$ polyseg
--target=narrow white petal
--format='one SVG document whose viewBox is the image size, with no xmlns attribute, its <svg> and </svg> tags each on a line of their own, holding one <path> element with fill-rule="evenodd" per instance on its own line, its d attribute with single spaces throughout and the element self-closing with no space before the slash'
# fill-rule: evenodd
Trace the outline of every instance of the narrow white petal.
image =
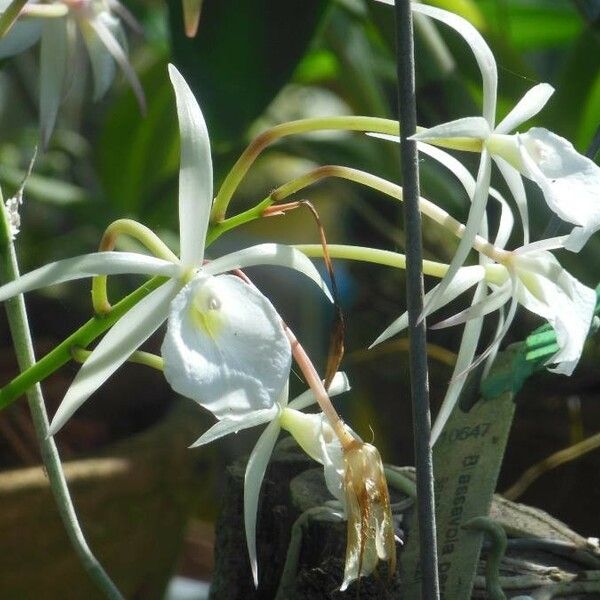
<svg viewBox="0 0 600 600">
<path fill-rule="evenodd" d="M 485 276 L 485 270 L 483 266 L 479 265 L 475 265 L 461 268 L 441 296 L 438 308 L 449 303 L 477 283 L 483 280 Z M 408 314 L 406 311 L 388 327 L 369 347 L 369 349 L 386 340 L 408 327 Z M 439 284 L 425 295 L 424 301 L 426 305 L 428 300 L 438 293 Z M 432 313 L 433 311 L 424 313 L 426 317 Z"/>
<path fill-rule="evenodd" d="M 193 448 L 208 444 L 225 436 L 272 421 L 279 412 L 277 406 L 272 408 L 259 410 L 249 414 L 242 419 L 233 419 L 225 418 L 217 422 L 189 447 Z"/>
<path fill-rule="evenodd" d="M 495 133 L 510 133 L 520 125 L 528 120 L 540 112 L 548 101 L 554 92 L 554 88 L 550 85 L 546 83 L 541 83 L 528 90 L 506 117 L 499 123 L 495 129 Z"/>
<path fill-rule="evenodd" d="M 179 272 L 179 266 L 168 261 L 141 254 L 125 252 L 97 252 L 63 260 L 51 263 L 24 275 L 0 287 L 0 301 L 31 290 L 68 281 L 100 275 L 133 274 L 158 275 L 169 277 L 175 277 Z"/>
<path fill-rule="evenodd" d="M 94 87 L 93 97 L 96 102 L 103 97 L 110 87 L 114 79 L 116 71 L 116 63 L 111 53 L 109 52 L 87 20 L 80 21 L 80 28 L 88 53 L 90 60 L 94 82 Z"/>
<path fill-rule="evenodd" d="M 494 246 L 504 249 L 512 233 L 514 225 L 514 216 L 510 207 L 504 198 L 497 190 L 490 188 L 490 196 L 499 203 L 501 212 L 496 235 L 493 241 Z M 481 255 L 479 260 L 486 259 L 484 262 L 494 262 L 486 256 Z"/>
<path fill-rule="evenodd" d="M 138 35 L 144 35 L 144 28 L 129 9 L 117 0 L 109 0 L 108 5 L 110 9 L 114 14 L 119 16 L 126 25 L 134 32 Z"/>
<path fill-rule="evenodd" d="M 351 389 L 350 382 L 345 372 L 337 372 L 334 377 L 327 391 L 330 398 L 346 392 Z M 298 396 L 287 405 L 291 408 L 299 411 L 308 407 L 317 402 L 316 398 L 313 391 L 309 389 Z"/>
<path fill-rule="evenodd" d="M 539 240 L 520 247 L 512 251 L 516 255 L 522 255 L 534 252 L 554 250 L 564 248 L 566 242 L 569 237 L 568 235 L 563 235 L 550 238 Z"/>
<path fill-rule="evenodd" d="M 466 323 L 462 337 L 456 362 L 450 382 L 443 401 L 432 427 L 431 434 L 431 445 L 435 444 L 454 408 L 462 390 L 464 383 L 464 378 L 456 378 L 457 375 L 468 369 L 475 355 L 481 332 L 483 322 L 483 318 L 475 318 Z M 483 281 L 478 283 L 472 303 L 476 304 L 485 298 L 486 294 L 486 283 Z"/>
<path fill-rule="evenodd" d="M 528 244 L 530 239 L 528 210 L 526 193 L 521 176 L 518 171 L 500 156 L 494 155 L 493 158 L 499 169 L 501 174 L 505 181 L 516 203 L 522 225 L 523 235 L 523 244 Z M 504 248 L 504 245 L 499 246 Z"/>
<path fill-rule="evenodd" d="M 258 440 L 248 460 L 245 474 L 244 489 L 244 520 L 247 546 L 255 587 L 258 587 L 258 572 L 256 542 L 256 529 L 260 491 L 266 470 L 274 447 L 280 431 L 280 426 L 277 419 L 269 424 Z"/>
<path fill-rule="evenodd" d="M 144 92 L 140 82 L 124 50 L 112 32 L 101 19 L 96 18 L 88 21 L 89 25 L 91 26 L 102 43 L 120 67 L 129 83 L 137 99 L 142 112 L 146 113 L 146 102 Z"/>
<path fill-rule="evenodd" d="M 67 61 L 67 31 L 65 18 L 45 19 L 42 27 L 40 65 L 40 120 L 42 144 L 46 148 L 54 128 L 59 106 L 62 100 Z"/>
<path fill-rule="evenodd" d="M 67 392 L 50 425 L 49 434 L 54 435 L 72 415 L 130 356 L 165 320 L 168 310 L 168 306 L 180 285 L 178 281 L 171 280 L 144 298 L 120 319 L 106 334 L 80 369 Z"/>
<path fill-rule="evenodd" d="M 212 163 L 208 130 L 201 110 L 192 92 L 182 76 L 173 65 L 169 65 L 169 74 L 176 98 L 180 135 L 181 152 L 180 159 L 179 186 L 180 258 L 185 265 L 198 266 L 202 264 L 206 234 L 213 195 Z"/>
<path fill-rule="evenodd" d="M 426 154 L 444 166 L 455 175 L 465 190 L 471 202 L 474 195 L 476 184 L 475 179 L 462 163 L 449 153 L 439 148 L 419 141 L 417 145 L 419 152 Z"/>
<path fill-rule="evenodd" d="M 456 138 L 477 139 L 485 140 L 491 132 L 488 122 L 482 117 L 467 117 L 441 124 L 421 131 L 410 138 L 417 141 L 434 142 L 438 140 L 443 140 Z"/>
<path fill-rule="evenodd" d="M 491 50 L 477 29 L 465 19 L 453 13 L 420 3 L 410 3 L 413 11 L 429 16 L 444 23 L 459 33 L 470 47 L 475 57 L 481 73 L 483 86 L 483 116 L 492 128 L 495 122 L 496 104 L 498 79 L 496 62 Z"/>
<path fill-rule="evenodd" d="M 243 282 L 240 278 L 230 275 L 211 276 L 200 274 L 183 288 L 171 304 L 167 331 L 162 347 L 165 377 L 175 391 L 196 401 L 220 419 L 227 417 L 240 419 L 257 410 L 270 408 L 277 405 L 288 379 L 291 363 L 291 348 L 282 326 L 281 319 L 267 298 L 255 288 Z"/>
<path fill-rule="evenodd" d="M 22 53 L 38 41 L 40 37 L 42 28 L 42 19 L 32 19 L 23 20 L 16 22 L 6 34 L 0 40 L 0 59 L 2 59 Z"/>
<path fill-rule="evenodd" d="M 455 315 L 437 323 L 431 326 L 431 329 L 439 329 L 457 325 L 468 321 L 474 318 L 480 318 L 497 310 L 507 302 L 511 295 L 511 289 L 510 285 L 504 285 L 491 293 L 482 300 L 461 311 Z"/>
<path fill-rule="evenodd" d="M 307 276 L 315 282 L 332 303 L 333 299 L 325 282 L 312 262 L 300 251 L 287 245 L 271 243 L 266 243 L 244 249 L 213 260 L 204 267 L 204 272 L 214 275 L 228 271 L 259 265 L 276 265 L 296 270 Z"/>
<path fill-rule="evenodd" d="M 504 322 L 500 324 L 495 337 L 488 347 L 472 364 L 468 371 L 464 372 L 463 375 L 464 377 L 471 369 L 475 368 L 485 360 L 493 353 L 497 351 L 499 347 L 511 326 L 515 317 L 517 308 L 519 303 L 516 294 L 513 293 L 506 315 Z"/>
<path fill-rule="evenodd" d="M 463 235 L 456 250 L 447 272 L 437 288 L 436 292 L 425 302 L 423 315 L 429 314 L 438 308 L 443 304 L 442 296 L 450 283 L 464 263 L 471 249 L 474 240 L 480 228 L 485 215 L 491 174 L 491 159 L 486 149 L 482 151 L 475 192 L 471 208 Z"/>
<path fill-rule="evenodd" d="M 505 320 L 503 322 L 501 316 L 499 327 L 497 328 L 496 335 L 490 344 L 472 363 L 468 368 L 455 376 L 455 380 L 465 379 L 469 373 L 492 355 L 497 352 L 500 345 L 513 322 L 518 304 L 519 304 L 516 292 L 514 292 L 516 283 L 514 279 L 509 283 L 511 292 L 508 297 L 512 296 Z"/>
</svg>

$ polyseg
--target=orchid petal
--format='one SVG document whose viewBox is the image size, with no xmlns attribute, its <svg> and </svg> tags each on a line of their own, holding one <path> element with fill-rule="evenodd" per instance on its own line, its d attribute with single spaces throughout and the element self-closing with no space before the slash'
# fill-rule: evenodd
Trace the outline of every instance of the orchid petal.
<svg viewBox="0 0 600 600">
<path fill-rule="evenodd" d="M 479 356 L 471 365 L 468 369 L 461 374 L 457 375 L 457 377 L 465 377 L 470 371 L 478 366 L 492 354 L 496 352 L 512 324 L 516 314 L 516 310 L 518 306 L 518 297 L 513 292 L 512 296 L 504 323 L 499 326 L 495 337 L 489 346 Z"/>
<path fill-rule="evenodd" d="M 182 263 L 187 266 L 201 266 L 204 254 L 204 248 L 213 194 L 212 165 L 209 136 L 202 112 L 191 90 L 179 72 L 173 65 L 169 65 L 169 75 L 175 92 L 180 133 L 181 152 L 179 178 L 179 202 L 180 254 Z"/>
<path fill-rule="evenodd" d="M 461 162 L 448 153 L 434 146 L 422 142 L 418 142 L 418 148 L 419 152 L 426 154 L 437 161 L 444 166 L 455 175 L 465 190 L 471 202 L 474 195 L 476 183 L 474 178 Z M 501 209 L 500 221 L 494 245 L 503 249 L 512 231 L 514 220 L 511 209 L 503 197 L 497 190 L 490 188 L 490 195 L 499 202 Z M 488 237 L 487 226 L 487 219 L 484 219 L 479 233 L 485 237 Z M 481 254 L 480 262 L 489 262 L 492 260 Z M 524 189 L 519 175 L 515 174 L 519 181 L 524 194 Z"/>
<path fill-rule="evenodd" d="M 100 100 L 107 92 L 114 79 L 116 71 L 116 64 L 112 55 L 107 49 L 88 21 L 82 20 L 80 24 L 81 33 L 87 48 L 93 75 L 94 83 L 94 88 L 93 97 L 94 101 Z"/>
<path fill-rule="evenodd" d="M 546 362 L 557 365 L 549 370 L 566 375 L 571 375 L 580 358 L 593 316 L 596 303 L 596 294 L 594 290 L 584 285 L 562 268 L 557 277 L 551 267 L 548 271 L 549 277 L 538 271 L 538 275 L 535 279 L 535 287 L 521 284 L 518 289 L 519 300 L 526 308 L 548 320 L 555 330 L 559 351 Z M 552 255 L 547 254 L 548 261 L 556 262 Z"/>
<path fill-rule="evenodd" d="M 452 301 L 471 287 L 485 278 L 485 269 L 480 265 L 475 265 L 461 268 L 457 274 L 444 291 L 440 299 L 440 307 Z M 406 312 L 388 326 L 388 327 L 368 348 L 372 348 L 376 345 L 388 339 L 397 333 L 408 327 L 408 313 Z M 436 294 L 440 283 L 426 294 L 424 299 L 425 303 Z M 424 316 L 428 316 L 431 312 L 427 312 Z"/>
<path fill-rule="evenodd" d="M 455 376 L 468 369 L 475 355 L 481 332 L 483 323 L 483 318 L 475 318 L 466 323 L 462 337 L 456 362 L 450 382 L 441 406 L 432 427 L 431 434 L 431 444 L 434 445 L 447 422 L 456 404 L 464 385 L 464 379 Z M 480 281 L 477 286 L 473 299 L 473 303 L 479 303 L 486 295 L 486 282 Z"/>
<path fill-rule="evenodd" d="M 425 302 L 423 314 L 429 314 L 441 306 L 443 295 L 447 288 L 462 266 L 470 251 L 473 243 L 485 216 L 491 173 L 491 160 L 487 150 L 483 150 L 481 157 L 478 175 L 472 205 L 463 234 L 446 274 L 438 286 L 435 293 Z"/>
<path fill-rule="evenodd" d="M 246 539 L 252 573 L 255 586 L 258 587 L 258 572 L 256 542 L 256 529 L 260 491 L 267 467 L 280 431 L 279 421 L 275 420 L 269 424 L 258 440 L 248 460 L 245 474 L 244 487 L 244 518 Z"/>
<path fill-rule="evenodd" d="M 108 5 L 111 11 L 118 15 L 129 28 L 138 35 L 144 35 L 144 31 L 143 27 L 130 10 L 118 0 L 108 0 Z"/>
<path fill-rule="evenodd" d="M 337 372 L 333 378 L 331 383 L 327 391 L 327 393 L 330 398 L 349 391 L 351 388 L 347 375 L 343 372 Z M 291 408 L 300 411 L 317 402 L 317 400 L 313 391 L 309 389 L 287 404 Z"/>
<path fill-rule="evenodd" d="M 40 59 L 40 117 L 42 146 L 47 147 L 54 128 L 59 106 L 62 100 L 67 62 L 67 22 L 65 18 L 57 18 L 55 19 L 46 19 L 42 27 Z"/>
<path fill-rule="evenodd" d="M 521 255 L 533 252 L 554 250 L 564 248 L 566 242 L 569 237 L 568 235 L 563 235 L 550 238 L 539 240 L 520 247 L 514 250 L 512 254 Z"/>
<path fill-rule="evenodd" d="M 434 142 L 457 138 L 466 139 L 477 139 L 484 140 L 490 135 L 491 131 L 488 122 L 482 117 L 467 117 L 447 122 L 419 132 L 409 138 L 417 141 Z"/>
<path fill-rule="evenodd" d="M 526 194 L 522 179 L 518 171 L 500 156 L 494 155 L 493 158 L 513 197 L 517 206 L 522 225 L 523 235 L 523 244 L 528 244 L 530 238 L 528 209 Z M 500 236 L 505 241 L 502 245 L 497 241 L 498 247 L 504 247 L 505 243 L 509 237 Z M 510 236 L 510 230 L 505 232 Z M 501 235 L 499 230 L 498 236 Z"/>
<path fill-rule="evenodd" d="M 511 294 L 511 288 L 507 284 L 499 288 L 488 295 L 482 300 L 461 311 L 455 315 L 431 326 L 430 329 L 440 329 L 464 323 L 474 318 L 480 318 L 497 310 L 506 303 Z"/>
<path fill-rule="evenodd" d="M 42 19 L 29 19 L 16 22 L 11 28 L 0 40 L 0 59 L 2 59 L 22 53 L 37 42 L 41 36 L 42 28 Z"/>
<path fill-rule="evenodd" d="M 476 184 L 475 180 L 471 174 L 462 163 L 453 156 L 437 147 L 419 141 L 417 144 L 418 151 L 429 156 L 441 164 L 454 174 L 465 190 L 471 202 L 474 195 Z"/>
<path fill-rule="evenodd" d="M 148 295 L 121 317 L 100 342 L 78 372 L 55 415 L 50 426 L 49 435 L 54 435 L 72 415 L 130 356 L 165 320 L 169 305 L 180 286 L 179 281 L 171 280 Z"/>
<path fill-rule="evenodd" d="M 306 414 L 287 406 L 281 413 L 280 420 L 281 427 L 289 432 L 307 455 L 317 462 L 324 466 L 324 472 L 326 484 L 330 493 L 344 505 L 345 497 L 343 484 L 344 464 L 343 450 L 339 439 L 323 413 L 311 414 Z M 354 433 L 348 428 L 348 432 L 356 437 Z"/>
<path fill-rule="evenodd" d="M 512 210 L 502 195 L 494 189 L 490 187 L 490 196 L 500 204 L 500 210 L 501 210 L 496 237 L 494 238 L 493 245 L 498 248 L 504 249 L 512 233 L 514 225 L 514 218 Z M 493 261 L 486 256 L 481 254 L 480 259 L 486 259 L 485 262 L 491 262 Z"/>
<path fill-rule="evenodd" d="M 278 407 L 270 407 L 272 408 L 258 410 L 245 416 L 242 420 L 225 418 L 217 422 L 211 427 L 189 447 L 193 448 L 205 445 L 231 434 L 272 421 L 278 413 Z"/>
<path fill-rule="evenodd" d="M 486 359 L 486 364 L 483 369 L 482 374 L 482 380 L 486 378 L 494 362 L 499 351 L 502 340 L 500 336 L 505 324 L 505 307 L 501 307 L 498 312 L 498 319 L 491 349 Z"/>
<path fill-rule="evenodd" d="M 143 89 L 135 71 L 131 65 L 123 48 L 112 32 L 101 19 L 97 18 L 87 21 L 102 43 L 120 67 L 129 83 L 138 101 L 141 110 L 145 115 L 146 109 L 146 102 Z"/>
<path fill-rule="evenodd" d="M 278 265 L 299 271 L 314 281 L 320 288 L 329 300 L 333 302 L 331 294 L 323 279 L 314 265 L 303 253 L 296 249 L 282 244 L 267 243 L 250 247 L 213 260 L 204 267 L 204 272 L 214 275 L 236 269 L 259 265 Z"/>
<path fill-rule="evenodd" d="M 492 129 L 495 121 L 498 78 L 496 63 L 492 52 L 482 36 L 473 25 L 463 18 L 453 13 L 435 7 L 417 3 L 411 3 L 412 10 L 440 21 L 452 28 L 459 33 L 470 47 L 475 57 L 481 73 L 483 86 L 483 116 Z"/>
<path fill-rule="evenodd" d="M 165 377 L 175 391 L 198 402 L 218 418 L 242 419 L 252 412 L 275 406 L 287 381 L 291 364 L 291 348 L 282 326 L 281 319 L 267 298 L 256 289 L 235 276 L 225 275 L 214 277 L 200 274 L 184 287 L 172 302 L 168 322 L 167 332 L 162 347 Z"/>
<path fill-rule="evenodd" d="M 126 273 L 175 277 L 179 272 L 179 266 L 168 261 L 141 254 L 125 252 L 97 252 L 51 263 L 24 275 L 0 287 L 0 301 L 31 290 L 68 281 L 100 275 L 113 275 Z"/>
<path fill-rule="evenodd" d="M 526 133 L 518 136 L 519 148 L 523 166 L 522 174 L 538 183 L 550 208 L 562 219 L 581 227 L 574 230 L 565 244 L 566 249 L 577 251 L 585 244 L 590 235 L 600 228 L 600 168 L 593 161 L 577 152 L 567 140 L 545 129 L 533 128 Z"/>
<path fill-rule="evenodd" d="M 509 133 L 541 111 L 554 92 L 554 88 L 550 85 L 546 83 L 541 83 L 528 90 L 525 94 L 508 114 L 496 127 L 494 132 L 500 134 Z"/>
</svg>

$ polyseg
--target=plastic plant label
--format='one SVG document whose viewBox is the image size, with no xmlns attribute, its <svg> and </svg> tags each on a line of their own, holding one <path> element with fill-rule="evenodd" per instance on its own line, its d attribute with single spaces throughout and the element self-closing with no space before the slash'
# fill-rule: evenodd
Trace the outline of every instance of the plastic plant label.
<svg viewBox="0 0 600 600">
<path fill-rule="evenodd" d="M 470 597 L 482 540 L 482 533 L 463 529 L 463 525 L 473 517 L 488 515 L 515 410 L 514 395 L 527 374 L 519 381 L 514 381 L 515 368 L 523 365 L 523 344 L 518 344 L 500 354 L 488 378 L 493 383 L 487 387 L 498 395 L 479 400 L 469 409 L 464 408 L 464 397 L 456 406 L 433 450 L 440 587 L 440 598 L 448 600 L 466 600 Z M 403 586 L 407 600 L 420 600 L 419 539 L 415 510 L 411 518 L 407 544 L 400 556 Z"/>
</svg>

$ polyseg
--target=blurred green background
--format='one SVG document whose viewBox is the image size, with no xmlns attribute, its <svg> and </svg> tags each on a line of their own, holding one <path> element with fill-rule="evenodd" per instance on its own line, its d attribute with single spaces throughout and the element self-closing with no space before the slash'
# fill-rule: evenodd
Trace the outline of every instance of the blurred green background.
<svg viewBox="0 0 600 600">
<path fill-rule="evenodd" d="M 156 230 L 172 247 L 177 248 L 176 218 L 178 137 L 173 95 L 166 73 L 167 62 L 175 62 L 192 86 L 206 115 L 212 142 L 216 186 L 252 137 L 271 125 L 301 117 L 346 114 L 395 117 L 396 101 L 392 8 L 363 0 L 236 0 L 205 0 L 197 38 L 184 38 L 180 2 L 125 2 L 144 26 L 145 37 L 130 37 L 130 56 L 147 95 L 148 113 L 144 119 L 122 77 L 101 103 L 76 102 L 77 93 L 68 95 L 61 109 L 58 126 L 47 152 L 40 155 L 27 187 L 17 248 L 23 272 L 57 259 L 95 250 L 104 228 L 114 219 L 129 215 Z M 557 91 L 535 123 L 570 139 L 581 153 L 588 148 L 600 121 L 600 2 L 593 0 L 430 0 L 432 4 L 460 13 L 480 30 L 494 51 L 499 69 L 499 119 L 533 84 L 549 81 Z M 334 262 L 347 322 L 347 352 L 342 366 L 350 375 L 354 390 L 336 403 L 359 434 L 377 444 L 387 462 L 412 463 L 406 341 L 401 337 L 369 353 L 366 346 L 405 308 L 403 273 L 388 268 Z M 516 424 L 500 486 L 509 486 L 527 466 L 600 429 L 600 378 L 598 344 L 590 343 L 581 365 L 571 379 L 541 374 L 520 396 Z M 399 181 L 399 159 L 396 146 L 357 134 L 326 132 L 287 139 L 268 149 L 256 163 L 230 205 L 230 215 L 254 205 L 279 184 L 320 164 L 343 164 Z M 456 34 L 435 24 L 416 23 L 418 123 L 425 126 L 480 112 L 480 76 L 469 48 Z M 157 374 L 129 366 L 89 402 L 59 440 L 76 455 L 146 427 L 169 408 L 174 398 Z M 360 244 L 402 251 L 403 239 L 400 207 L 384 197 L 341 181 L 325 181 L 301 194 L 315 203 L 330 242 Z M 37 104 L 38 48 L 2 63 L 0 74 L 0 183 L 7 198 L 19 185 L 38 139 Z M 542 507 L 589 535 L 598 533 L 600 450 L 542 477 L 522 499 Z M 322 368 L 332 316 L 317 293 L 287 273 L 265 268 L 250 272 Z M 40 355 L 91 315 L 88 282 L 58 286 L 30 296 L 32 319 Z M 318 233 L 308 212 L 298 212 L 253 223 L 221 238 L 210 251 L 213 256 L 258 241 L 318 242 Z M 206 450 L 215 465 L 197 514 L 206 520 L 214 517 L 223 465 L 252 446 L 258 432 L 252 431 Z M 462 331 L 458 328 L 431 333 L 431 391 L 434 414 L 444 393 Z M 422 159 L 422 193 L 464 221 L 468 202 L 451 174 Z M 596 236 L 580 255 L 559 254 L 562 264 L 590 287 L 600 282 L 600 236 Z M 424 223 L 425 257 L 448 261 L 456 242 L 432 223 Z M 534 186 L 528 186 L 534 240 L 546 229 L 550 215 Z M 70 364 L 46 386 L 50 405 L 55 407 L 77 367 Z M 26 461 L 6 439 L 0 441 L 0 464 L 13 469 Z M 507 342 L 520 339 L 540 321 L 521 310 Z M 3 326 L 2 382 L 14 376 L 8 334 Z M 123 278 L 111 283 L 111 295 L 117 298 L 140 282 Z M 477 157 L 461 156 L 473 173 Z M 155 339 L 147 347 L 156 350 L 161 340 Z M 302 390 L 302 383 L 294 378 L 294 390 Z M 562 478 L 559 492 L 552 483 Z"/>
</svg>

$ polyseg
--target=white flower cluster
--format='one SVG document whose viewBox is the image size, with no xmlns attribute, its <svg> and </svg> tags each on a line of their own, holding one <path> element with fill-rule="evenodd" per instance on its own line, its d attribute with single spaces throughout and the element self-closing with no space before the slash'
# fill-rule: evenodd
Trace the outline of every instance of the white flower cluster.
<svg viewBox="0 0 600 600">
<path fill-rule="evenodd" d="M 518 303 L 547 320 L 556 331 L 558 351 L 547 362 L 551 370 L 570 376 L 579 360 L 593 318 L 597 294 L 565 271 L 550 251 L 562 248 L 578 252 L 593 233 L 600 229 L 600 168 L 590 159 L 576 152 L 571 143 L 546 129 L 535 127 L 524 133 L 510 133 L 541 111 L 555 90 L 548 84 L 539 84 L 531 88 L 499 124 L 495 124 L 498 79 L 496 62 L 490 49 L 478 31 L 463 18 L 435 7 L 414 3 L 413 10 L 446 24 L 462 36 L 473 52 L 481 73 L 483 85 L 483 115 L 463 118 L 420 131 L 412 138 L 419 142 L 419 149 L 453 171 L 467 191 L 472 204 L 460 243 L 443 279 L 427 296 L 423 317 L 428 316 L 476 284 L 473 306 L 436 326 L 441 327 L 467 322 L 452 382 L 433 429 L 434 441 L 440 433 L 456 401 L 467 371 L 485 358 L 494 356 L 515 315 Z M 487 255 L 481 254 L 480 267 L 462 267 L 479 233 L 487 236 L 486 207 L 489 195 L 498 198 L 498 193 L 490 188 L 492 160 L 496 164 L 518 208 L 523 232 L 523 246 L 511 251 L 504 250 L 512 230 L 512 220 L 501 220 L 494 246 Z M 527 197 L 522 177 L 532 180 L 538 185 L 549 208 L 565 221 L 575 225 L 569 235 L 530 243 Z M 483 316 L 498 310 L 500 314 L 498 329 L 494 341 L 474 363 Z M 444 152 L 429 145 L 482 153 L 476 181 L 457 161 Z M 408 326 L 406 313 L 389 326 L 374 343 L 380 343 Z M 379 0 L 392 5 L 394 0 Z"/>
</svg>

